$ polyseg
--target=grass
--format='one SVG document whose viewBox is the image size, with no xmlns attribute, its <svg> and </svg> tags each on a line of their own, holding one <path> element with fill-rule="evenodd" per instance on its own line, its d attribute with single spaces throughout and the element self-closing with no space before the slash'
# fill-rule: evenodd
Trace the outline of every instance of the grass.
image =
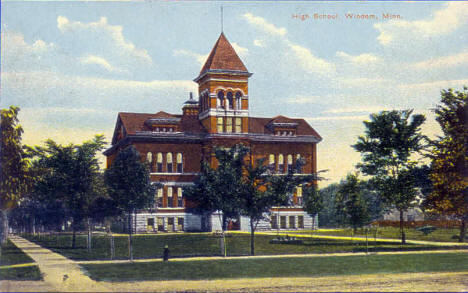
<svg viewBox="0 0 468 293">
<path fill-rule="evenodd" d="M 0 262 L 0 266 L 11 265 L 29 263 L 35 262 L 20 249 L 15 246 L 9 239 L 6 244 L 2 245 L 1 250 Z"/>
<path fill-rule="evenodd" d="M 41 274 L 37 266 L 33 265 L 34 266 L 16 267 L 0 267 L 0 280 L 41 280 L 42 278 Z M 0 266 L 6 266 L 31 263 L 35 262 L 28 256 L 24 253 L 18 248 L 10 241 L 8 240 L 6 244 L 1 246 Z"/>
<path fill-rule="evenodd" d="M 171 257 L 210 256 L 220 256 L 220 238 L 208 233 L 186 233 L 184 234 L 172 234 L 142 235 L 134 237 L 134 258 L 138 259 L 151 258 L 161 258 L 165 244 L 169 246 Z M 302 238 L 303 244 L 270 244 L 270 240 L 277 237 L 270 235 L 257 235 L 255 243 L 257 255 L 297 254 L 318 253 L 353 252 L 366 251 L 366 243 L 361 241 L 336 240 L 309 238 Z M 86 235 L 77 235 L 77 249 L 71 249 L 71 235 L 47 236 L 40 236 L 24 235 L 29 239 L 43 246 L 74 260 L 101 260 L 110 259 L 110 245 L 108 236 L 94 236 L 91 253 L 86 252 Z M 250 235 L 235 233 L 227 236 L 227 250 L 229 256 L 250 255 Z M 388 242 L 377 242 L 369 241 L 369 251 L 417 250 L 426 249 L 441 249 L 441 247 L 409 244 L 402 246 L 398 243 Z M 127 236 L 115 237 L 115 253 L 116 259 L 128 259 L 128 240 Z"/>
<path fill-rule="evenodd" d="M 40 271 L 37 266 L 27 266 L 27 267 L 5 268 L 0 268 L 0 280 L 22 280 L 20 281 L 31 280 L 33 281 L 38 280 L 42 280 L 42 276 Z"/>
<path fill-rule="evenodd" d="M 172 280 L 205 280 L 235 278 L 264 278 L 287 277 L 308 277 L 387 273 L 445 272 L 462 271 L 468 271 L 468 255 L 461 253 L 442 253 L 429 255 L 419 254 L 397 255 L 338 256 L 334 257 L 312 257 L 294 258 L 290 257 L 280 258 L 212 260 L 165 262 L 135 263 L 109 264 L 92 264 L 82 265 L 92 279 L 110 281 Z"/>
<path fill-rule="evenodd" d="M 405 228 L 406 239 L 411 240 L 421 240 L 425 241 L 446 242 L 458 242 L 458 239 L 452 239 L 452 236 L 459 235 L 459 229 L 447 228 L 438 228 L 433 232 L 428 235 L 424 235 L 422 232 L 417 230 L 413 228 Z M 348 236 L 350 237 L 353 236 L 353 231 L 349 228 L 344 229 L 321 229 L 314 231 L 291 231 L 291 233 L 312 233 L 318 235 Z M 398 227 L 377 227 L 377 238 L 381 238 L 400 239 L 400 231 Z M 358 229 L 356 234 L 354 236 L 365 236 L 366 234 L 365 229 Z M 369 239 L 374 237 L 375 228 L 371 228 L 369 231 L 368 235 Z"/>
</svg>

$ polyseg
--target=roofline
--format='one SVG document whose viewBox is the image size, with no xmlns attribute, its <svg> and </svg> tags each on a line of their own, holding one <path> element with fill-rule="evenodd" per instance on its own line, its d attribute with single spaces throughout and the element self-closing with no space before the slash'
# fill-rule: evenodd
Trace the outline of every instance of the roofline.
<svg viewBox="0 0 468 293">
<path fill-rule="evenodd" d="M 193 80 L 195 82 L 197 82 L 210 73 L 217 74 L 227 74 L 245 76 L 249 77 L 253 75 L 254 74 L 247 71 L 234 70 L 220 69 L 209 69 L 199 74 L 200 75 Z"/>
<path fill-rule="evenodd" d="M 119 147 L 125 146 L 132 142 L 143 142 L 152 141 L 175 142 L 182 141 L 186 143 L 200 143 L 208 140 L 220 138 L 237 138 L 244 139 L 255 142 L 281 142 L 286 143 L 290 142 L 297 143 L 319 143 L 322 139 L 321 137 L 317 137 L 313 135 L 285 136 L 277 136 L 269 134 L 245 133 L 226 133 L 204 134 L 167 133 L 162 133 L 152 134 L 152 132 L 140 132 L 140 133 L 129 135 L 122 139 L 116 144 L 112 146 L 102 153 L 107 156 L 110 155 Z"/>
</svg>

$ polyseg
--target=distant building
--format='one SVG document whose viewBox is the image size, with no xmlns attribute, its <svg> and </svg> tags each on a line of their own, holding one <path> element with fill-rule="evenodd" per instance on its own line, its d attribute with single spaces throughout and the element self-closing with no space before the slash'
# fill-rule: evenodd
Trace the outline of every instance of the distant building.
<svg viewBox="0 0 468 293">
<path fill-rule="evenodd" d="M 194 80 L 199 85 L 197 101 L 192 96 L 184 103 L 181 114 L 171 114 L 161 111 L 154 113 L 119 113 L 117 119 L 111 147 L 104 152 L 107 157 L 107 168 L 111 165 L 119 151 L 132 144 L 151 165 L 151 181 L 162 183 L 164 187 L 156 190 L 156 205 L 152 209 L 137 211 L 135 232 L 178 231 L 212 231 L 221 229 L 216 216 L 203 217 L 186 212 L 183 191 L 185 187 L 191 185 L 200 171 L 201 161 L 206 160 L 214 167 L 215 159 L 213 151 L 215 147 L 231 147 L 241 142 L 250 148 L 252 162 L 263 157 L 278 174 L 286 173 L 295 163 L 298 158 L 302 158 L 306 163 L 301 172 L 311 174 L 317 172 L 317 144 L 323 138 L 303 119 L 294 119 L 282 116 L 270 118 L 250 117 L 249 112 L 249 103 L 248 80 L 251 75 L 222 32 L 199 74 Z M 271 219 L 260 224 L 258 229 L 312 229 L 312 218 L 302 210 L 302 188 L 299 187 L 294 193 L 292 206 L 277 207 L 273 209 Z M 249 230 L 249 222 L 247 218 L 242 217 L 238 219 L 231 219 L 229 229 Z"/>
</svg>

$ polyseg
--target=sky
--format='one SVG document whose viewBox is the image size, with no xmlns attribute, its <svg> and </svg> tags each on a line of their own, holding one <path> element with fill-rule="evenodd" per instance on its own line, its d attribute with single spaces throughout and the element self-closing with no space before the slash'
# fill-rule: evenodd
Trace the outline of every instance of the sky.
<svg viewBox="0 0 468 293">
<path fill-rule="evenodd" d="M 155 113 L 161 110 L 178 115 L 190 92 L 197 93 L 197 85 L 194 81 L 221 31 L 221 6 L 223 6 L 223 31 L 252 75 L 249 81 L 250 116 L 271 117 L 278 115 L 304 118 L 324 139 L 318 146 L 318 169 L 329 169 L 320 187 L 337 182 L 355 169 L 361 157 L 351 146 L 364 131 L 363 121 L 369 119 L 369 115 L 384 110 L 414 109 L 414 113 L 427 115 L 422 132 L 432 138 L 441 133 L 431 110 L 440 100 L 440 90 L 451 88 L 461 90 L 468 82 L 468 2 L 374 2 L 370 1 L 318 2 L 290 1 L 278 2 L 238 1 L 150 1 L 128 2 L 123 1 L 47 2 L 1 1 L 1 92 L 0 107 L 5 108 L 14 105 L 21 107 L 19 118 L 24 129 L 23 144 L 39 145 L 49 138 L 63 144 L 78 143 L 91 139 L 95 134 L 104 134 L 107 140 L 111 139 L 118 112 L 136 112 Z"/>
</svg>

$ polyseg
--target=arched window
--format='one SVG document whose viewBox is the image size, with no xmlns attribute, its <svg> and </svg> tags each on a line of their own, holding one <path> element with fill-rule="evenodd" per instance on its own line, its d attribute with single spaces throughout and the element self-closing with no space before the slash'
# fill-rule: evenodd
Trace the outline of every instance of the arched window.
<svg viewBox="0 0 468 293">
<path fill-rule="evenodd" d="M 173 172 L 173 164 L 172 153 L 167 153 L 166 158 L 166 166 L 167 164 L 166 172 L 171 173 Z"/>
<path fill-rule="evenodd" d="M 157 191 L 157 197 L 156 201 L 157 207 L 162 207 L 163 205 L 163 188 L 158 188 Z"/>
<path fill-rule="evenodd" d="M 233 96 L 232 92 L 228 92 L 227 94 L 228 108 L 229 109 L 233 109 Z"/>
<path fill-rule="evenodd" d="M 275 156 L 274 154 L 270 154 L 269 157 L 269 167 L 272 171 L 275 170 Z"/>
<path fill-rule="evenodd" d="M 167 192 L 168 207 L 173 207 L 173 189 L 172 187 L 168 187 Z"/>
<path fill-rule="evenodd" d="M 235 96 L 236 98 L 236 109 L 239 109 L 240 111 L 241 107 L 241 103 L 242 93 L 238 91 Z"/>
<path fill-rule="evenodd" d="M 177 153 L 176 162 L 177 160 L 177 173 L 183 173 L 183 160 L 182 153 Z"/>
<path fill-rule="evenodd" d="M 278 171 L 279 173 L 283 173 L 284 171 L 284 158 L 282 154 L 279 154 L 278 159 Z"/>
<path fill-rule="evenodd" d="M 219 91 L 217 95 L 217 107 L 224 107 L 224 93 L 223 91 Z"/>
<path fill-rule="evenodd" d="M 162 171 L 163 173 L 163 157 L 162 153 L 157 153 L 157 172 L 161 173 Z"/>
<path fill-rule="evenodd" d="M 152 154 L 153 153 L 149 152 L 147 154 L 147 162 L 150 163 L 152 162 Z"/>
<path fill-rule="evenodd" d="M 177 206 L 179 207 L 183 207 L 183 192 L 182 187 L 178 187 L 177 190 Z"/>
<path fill-rule="evenodd" d="M 287 157 L 287 164 L 288 172 L 292 170 L 293 166 L 293 158 L 291 154 L 290 153 Z"/>
</svg>

